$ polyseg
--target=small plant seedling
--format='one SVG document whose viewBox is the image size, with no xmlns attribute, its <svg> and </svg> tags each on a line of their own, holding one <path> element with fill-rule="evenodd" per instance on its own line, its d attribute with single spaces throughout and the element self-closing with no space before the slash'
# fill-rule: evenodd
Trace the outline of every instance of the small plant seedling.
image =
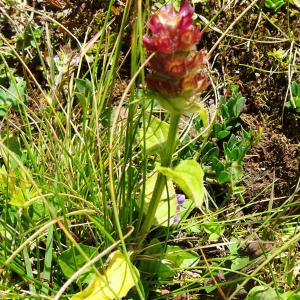
<svg viewBox="0 0 300 300">
<path fill-rule="evenodd" d="M 213 138 L 202 145 L 200 155 L 201 161 L 204 166 L 207 178 L 219 184 L 229 184 L 230 193 L 237 195 L 242 201 L 242 194 L 244 191 L 244 186 L 238 186 L 243 177 L 243 170 L 242 166 L 243 160 L 247 152 L 257 141 L 257 134 L 251 130 L 247 131 L 242 128 L 238 121 L 238 119 L 243 109 L 246 100 L 238 90 L 237 86 L 233 85 L 231 89 L 232 96 L 228 99 L 224 97 L 220 107 L 220 117 L 215 123 L 213 127 Z M 238 129 L 241 133 L 232 133 L 234 129 Z"/>
<path fill-rule="evenodd" d="M 276 12 L 277 11 L 285 4 L 285 1 L 283 0 L 265 0 L 265 7 L 267 7 L 267 8 Z"/>
<path fill-rule="evenodd" d="M 11 80 L 8 89 L 6 89 L 2 86 L 0 86 L 0 117 L 1 117 L 5 116 L 10 107 L 17 107 L 18 103 L 26 103 L 27 101 L 26 88 L 26 83 L 23 78 L 17 77 L 16 76 L 15 80 Z"/>
<path fill-rule="evenodd" d="M 292 96 L 290 100 L 289 101 L 285 103 L 285 107 L 286 107 L 289 109 L 294 110 L 298 113 L 300 113 L 300 83 L 294 82 L 292 82 L 291 87 Z"/>
</svg>

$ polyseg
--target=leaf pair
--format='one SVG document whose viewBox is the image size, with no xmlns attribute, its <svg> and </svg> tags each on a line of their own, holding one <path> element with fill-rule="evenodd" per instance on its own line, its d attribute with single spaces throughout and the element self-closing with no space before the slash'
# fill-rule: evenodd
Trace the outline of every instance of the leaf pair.
<svg viewBox="0 0 300 300">
<path fill-rule="evenodd" d="M 174 168 L 170 168 L 157 165 L 155 170 L 167 177 L 166 184 L 162 197 L 155 215 L 155 219 L 154 224 L 160 224 L 164 226 L 168 226 L 168 216 L 173 217 L 176 213 L 176 208 L 177 202 L 172 181 L 177 184 L 180 188 L 192 201 L 192 206 L 200 208 L 202 207 L 204 196 L 204 187 L 203 180 L 204 174 L 200 165 L 195 160 L 183 160 Z M 141 129 L 139 133 L 140 138 L 145 140 L 146 153 L 149 155 L 157 153 L 163 156 L 169 129 L 169 125 L 165 122 L 155 117 L 151 117 L 151 119 L 147 125 L 145 134 Z M 154 174 L 147 179 L 146 184 L 146 188 L 144 208 L 144 213 L 147 213 L 150 201 L 158 173 Z"/>
</svg>

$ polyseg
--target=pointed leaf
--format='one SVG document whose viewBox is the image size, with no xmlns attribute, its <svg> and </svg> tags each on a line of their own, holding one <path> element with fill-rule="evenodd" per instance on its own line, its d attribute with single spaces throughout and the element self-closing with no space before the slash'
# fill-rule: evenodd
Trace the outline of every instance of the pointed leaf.
<svg viewBox="0 0 300 300">
<path fill-rule="evenodd" d="M 128 292 L 135 284 L 134 275 L 131 273 L 130 268 L 123 254 L 119 251 L 115 251 L 109 256 L 110 260 L 107 267 L 103 272 L 103 275 L 99 276 L 95 276 L 94 278 L 86 289 L 78 293 L 71 298 L 71 300 L 110 300 L 122 298 L 126 296 Z M 139 276 L 138 270 L 132 265 L 132 268 L 137 276 Z"/>
<path fill-rule="evenodd" d="M 202 169 L 200 165 L 196 161 L 192 160 L 183 160 L 173 169 L 160 166 L 157 166 L 157 170 L 164 175 L 170 178 L 185 192 L 187 196 L 195 202 L 195 206 L 201 208 L 203 203 L 204 195 L 204 191 L 203 178 L 204 174 Z"/>
</svg>

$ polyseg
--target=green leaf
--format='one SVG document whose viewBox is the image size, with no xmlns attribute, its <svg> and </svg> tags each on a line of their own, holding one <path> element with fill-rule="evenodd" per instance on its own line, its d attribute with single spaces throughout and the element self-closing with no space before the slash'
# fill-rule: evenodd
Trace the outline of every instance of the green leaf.
<svg viewBox="0 0 300 300">
<path fill-rule="evenodd" d="M 24 81 L 24 79 L 20 77 L 16 77 L 15 79 L 15 83 L 14 81 L 11 81 L 10 85 L 7 92 L 8 100 L 10 100 L 12 102 L 13 106 L 16 106 L 18 102 L 24 103 L 27 102 L 27 96 L 25 92 L 26 86 L 26 81 Z"/>
<path fill-rule="evenodd" d="M 75 81 L 75 88 L 76 86 L 75 94 L 79 100 L 84 109 L 85 108 L 87 99 L 90 93 L 91 95 L 92 91 L 92 86 L 91 82 L 87 79 L 86 78 L 84 79 L 85 80 L 76 78 Z"/>
<path fill-rule="evenodd" d="M 221 130 L 219 131 L 215 131 L 215 135 L 218 140 L 224 139 L 226 137 L 230 134 L 230 131 L 226 130 Z"/>
<path fill-rule="evenodd" d="M 233 237 L 230 241 L 230 245 L 228 246 L 231 256 L 230 255 L 231 265 L 231 269 L 234 270 L 239 270 L 246 266 L 250 263 L 250 258 L 245 256 L 243 257 L 240 256 L 238 251 L 239 249 L 239 243 L 237 238 Z"/>
<path fill-rule="evenodd" d="M 83 95 L 88 95 L 88 93 L 92 92 L 92 86 L 91 82 L 87 79 L 82 79 L 76 78 L 75 80 L 76 88 L 76 92 L 77 92 Z"/>
<path fill-rule="evenodd" d="M 215 137 L 220 140 L 226 137 L 230 134 L 230 131 L 225 128 L 227 127 L 219 123 L 215 123 L 213 126 L 213 130 L 214 134 Z"/>
<path fill-rule="evenodd" d="M 38 195 L 36 191 L 32 186 L 30 183 L 24 182 L 23 183 L 21 186 L 17 187 L 16 186 L 14 191 L 10 196 L 9 204 L 13 205 L 17 207 L 26 207 L 35 202 L 30 202 L 30 200 Z"/>
<path fill-rule="evenodd" d="M 204 108 L 201 107 L 198 112 L 199 112 L 199 115 L 201 119 L 203 126 L 203 127 L 207 127 L 209 122 L 209 116 L 208 111 Z"/>
<path fill-rule="evenodd" d="M 231 89 L 232 95 L 226 102 L 221 105 L 221 114 L 224 120 L 224 123 L 226 126 L 234 120 L 238 118 L 242 111 L 245 104 L 245 99 L 242 95 L 242 94 L 238 92 L 238 88 L 235 84 L 230 87 Z"/>
<path fill-rule="evenodd" d="M 190 250 L 184 250 L 178 246 L 168 246 L 167 249 L 166 253 L 165 258 L 172 261 L 176 267 L 177 268 L 184 269 L 189 268 L 194 266 L 199 262 L 199 258 L 198 254 L 194 251 Z"/>
<path fill-rule="evenodd" d="M 109 262 L 107 267 L 99 277 L 97 274 L 86 289 L 74 295 L 70 300 L 107 300 L 120 299 L 126 296 L 129 290 L 135 285 L 135 281 L 139 275 L 139 272 L 136 267 L 132 266 L 133 274 L 132 273 L 129 265 L 124 255 L 119 251 L 114 251 L 109 257 Z"/>
<path fill-rule="evenodd" d="M 205 161 L 210 161 L 215 158 L 218 158 L 219 154 L 219 149 L 218 147 L 214 147 L 212 148 L 204 155 L 202 159 Z"/>
<path fill-rule="evenodd" d="M 265 5 L 268 9 L 276 11 L 282 6 L 283 6 L 285 2 L 283 1 L 285 0 L 265 0 Z"/>
<path fill-rule="evenodd" d="M 0 116 L 5 116 L 5 115 L 10 107 L 15 107 L 19 103 L 25 103 L 28 101 L 28 97 L 26 93 L 26 82 L 23 78 L 19 77 L 15 77 L 15 81 L 11 80 L 9 88 L 6 90 L 4 87 L 0 86 Z"/>
<path fill-rule="evenodd" d="M 159 166 L 156 167 L 159 172 L 168 177 L 172 179 L 184 192 L 188 197 L 194 201 L 196 207 L 201 208 L 203 203 L 204 195 L 204 187 L 203 178 L 204 174 L 202 169 L 200 165 L 194 160 L 183 160 L 173 169 L 165 167 Z"/>
<path fill-rule="evenodd" d="M 213 160 L 214 158 L 218 158 L 219 154 L 219 148 L 212 143 L 213 142 L 208 141 L 202 146 L 201 153 L 201 161 L 204 162 L 209 162 Z"/>
<path fill-rule="evenodd" d="M 8 149 L 12 151 L 20 157 L 21 157 L 22 153 L 22 148 L 18 137 L 16 136 L 13 136 L 9 137 L 4 140 L 4 144 Z"/>
<path fill-rule="evenodd" d="M 243 175 L 243 167 L 237 162 L 232 162 L 232 164 L 230 170 L 231 176 L 231 180 L 233 184 L 236 184 L 242 179 Z"/>
<path fill-rule="evenodd" d="M 291 89 L 293 97 L 300 97 L 300 83 L 294 82 L 292 82 L 291 87 Z"/>
<path fill-rule="evenodd" d="M 164 279 L 175 276 L 176 272 L 174 269 L 174 262 L 164 259 L 164 247 L 158 239 L 152 239 L 145 253 L 145 258 L 141 262 L 139 267 L 140 271 L 146 275 L 155 276 L 159 279 Z"/>
<path fill-rule="evenodd" d="M 221 171 L 216 174 L 216 178 L 218 182 L 222 184 L 223 183 L 230 182 L 230 177 L 231 179 L 229 172 L 225 170 Z"/>
<path fill-rule="evenodd" d="M 280 294 L 281 300 L 300 300 L 300 294 L 299 290 L 297 294 L 297 291 L 296 293 L 293 291 L 288 291 L 282 294 Z"/>
<path fill-rule="evenodd" d="M 4 117 L 6 114 L 8 109 L 9 108 L 5 106 L 0 104 L 0 117 Z"/>
<path fill-rule="evenodd" d="M 26 175 L 22 170 L 16 169 L 10 169 L 8 173 L 4 165 L 0 168 L 0 193 L 4 194 L 8 199 L 9 204 L 18 207 L 27 207 L 35 202 L 30 200 L 35 197 L 38 196 L 39 192 L 31 183 L 28 179 Z M 36 200 L 39 201 L 41 200 Z"/>
<path fill-rule="evenodd" d="M 168 215 L 170 215 L 170 219 L 169 223 L 173 225 L 173 218 L 176 214 L 177 198 L 176 200 L 175 190 L 173 184 L 171 180 L 167 180 L 167 187 L 165 187 L 161 197 L 161 199 L 155 214 L 154 224 L 152 225 L 168 226 Z M 153 173 L 146 181 L 145 197 L 144 208 L 144 214 L 147 214 L 150 202 L 156 181 L 157 177 L 157 173 Z M 141 208 L 141 202 L 140 205 Z"/>
<path fill-rule="evenodd" d="M 225 230 L 225 226 L 219 222 L 216 218 L 213 218 L 209 223 L 203 224 L 203 229 L 204 227 L 205 232 L 209 234 L 209 241 L 216 241 L 221 237 Z"/>
<path fill-rule="evenodd" d="M 245 300 L 278 300 L 278 297 L 276 291 L 272 288 L 265 286 L 256 286 L 250 290 Z"/>
<path fill-rule="evenodd" d="M 157 153 L 161 154 L 165 149 L 165 144 L 166 142 L 169 129 L 169 124 L 163 121 L 158 118 L 152 116 L 150 122 L 150 123 L 146 129 L 145 139 L 146 147 L 146 153 L 149 155 Z M 143 129 L 141 128 L 138 133 L 141 140 L 141 144 L 143 147 L 144 134 Z"/>
<path fill-rule="evenodd" d="M 235 257 L 230 261 L 232 262 L 231 265 L 231 269 L 235 271 L 235 270 L 239 270 L 248 265 L 250 261 L 249 257 L 241 257 L 237 256 Z"/>
<path fill-rule="evenodd" d="M 228 247 L 229 250 L 231 255 L 238 255 L 239 244 L 238 243 L 238 239 L 234 237 L 234 239 L 233 237 L 230 241 L 230 243 Z"/>
<path fill-rule="evenodd" d="M 71 248 L 63 252 L 62 253 L 58 258 L 58 262 L 63 273 L 67 278 L 70 278 L 78 269 L 84 265 L 87 261 L 85 258 L 78 250 L 75 246 L 72 246 Z M 97 253 L 98 255 L 97 248 L 89 246 L 83 244 L 79 244 L 79 246 L 89 259 L 93 258 Z M 91 279 L 92 274 L 93 276 L 92 269 L 92 268 L 88 268 L 85 272 L 83 277 L 82 280 L 83 283 L 88 283 Z"/>
<path fill-rule="evenodd" d="M 173 276 L 177 273 L 178 269 L 186 269 L 195 266 L 199 261 L 199 257 L 197 253 L 193 251 L 188 251 L 184 250 L 178 246 L 172 246 L 168 245 L 164 255 L 164 246 L 160 243 L 158 239 L 153 239 L 150 244 L 146 252 L 146 256 L 148 259 L 143 260 L 141 263 L 141 270 L 145 273 L 149 275 L 156 275 L 160 279 L 166 279 Z"/>
</svg>

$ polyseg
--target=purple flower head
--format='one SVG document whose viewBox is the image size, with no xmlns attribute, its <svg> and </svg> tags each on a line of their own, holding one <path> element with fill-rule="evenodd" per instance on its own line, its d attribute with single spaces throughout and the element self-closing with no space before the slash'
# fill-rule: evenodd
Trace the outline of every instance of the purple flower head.
<svg viewBox="0 0 300 300">
<path fill-rule="evenodd" d="M 182 205 L 184 203 L 185 199 L 185 195 L 183 194 L 177 194 L 176 197 L 177 197 L 177 201 L 178 205 Z"/>
<path fill-rule="evenodd" d="M 180 220 L 180 216 L 176 215 L 175 217 L 174 215 L 174 223 L 178 223 Z"/>
</svg>

